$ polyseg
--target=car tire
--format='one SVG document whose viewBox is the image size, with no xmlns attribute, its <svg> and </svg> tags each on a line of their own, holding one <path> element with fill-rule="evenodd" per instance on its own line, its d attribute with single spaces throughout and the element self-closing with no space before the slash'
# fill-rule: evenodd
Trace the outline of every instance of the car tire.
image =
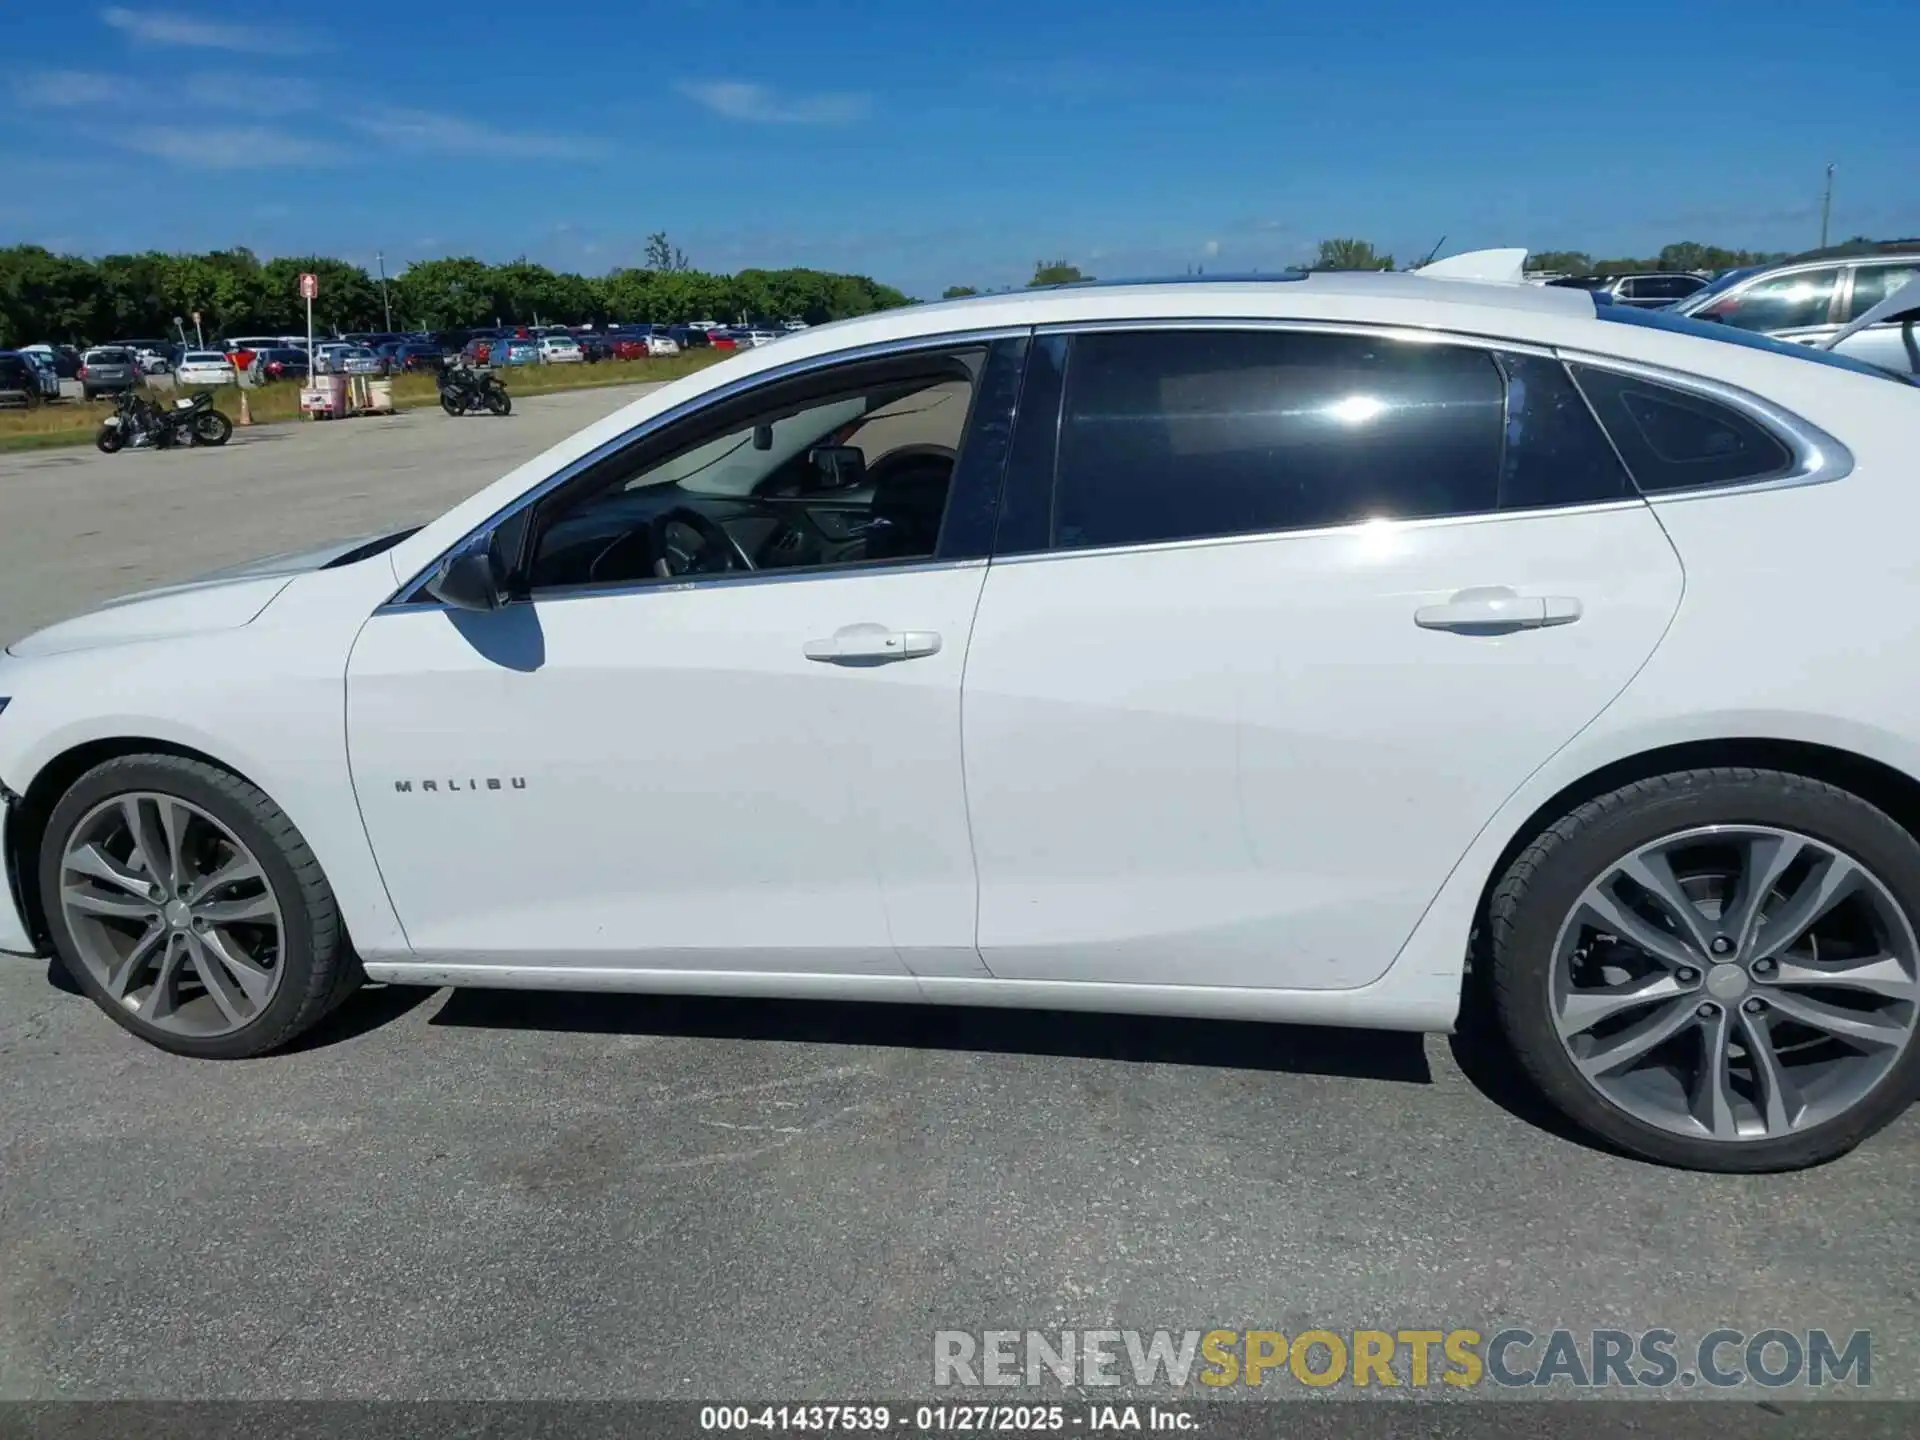
<svg viewBox="0 0 1920 1440">
<path fill-rule="evenodd" d="M 1568 933 L 1590 895 L 1620 903 L 1619 869 L 1669 843 L 1682 855 L 1700 855 L 1726 843 L 1720 837 L 1798 837 L 1806 854 L 1856 866 L 1871 880 L 1806 927 L 1808 937 L 1845 905 L 1870 904 L 1914 969 L 1912 937 L 1920 925 L 1920 842 L 1885 813 L 1847 790 L 1790 772 L 1724 766 L 1664 774 L 1629 784 L 1579 806 L 1542 831 L 1512 862 L 1491 896 L 1488 917 L 1490 993 L 1498 1025 L 1525 1074 L 1552 1105 L 1586 1131 L 1629 1155 L 1682 1168 L 1727 1173 L 1766 1173 L 1804 1168 L 1840 1157 L 1899 1116 L 1920 1092 L 1920 1046 L 1911 1035 L 1913 1004 L 1891 1000 L 1889 1036 L 1906 1027 L 1898 1048 L 1878 1043 L 1861 1049 L 1885 1069 L 1824 1119 L 1811 1105 L 1798 1112 L 1810 1122 L 1775 1125 L 1767 1103 L 1774 1075 L 1802 1075 L 1781 1057 L 1809 1053 L 1808 1043 L 1777 1040 L 1802 1029 L 1780 1006 L 1804 1003 L 1805 978 L 1789 981 L 1787 961 L 1712 958 L 1693 970 L 1700 989 L 1603 1019 L 1613 1039 L 1592 1041 L 1597 1029 L 1562 1039 L 1562 997 L 1572 994 Z M 1675 1083 L 1670 1100 L 1702 1095 L 1713 1122 L 1733 1119 L 1743 1134 L 1715 1139 L 1692 1102 L 1667 1123 L 1648 1123 L 1659 1088 L 1606 1092 L 1582 1070 L 1605 1059 L 1575 1059 L 1574 1044 L 1635 1046 L 1634 1028 L 1649 1032 L 1684 1008 L 1683 1027 L 1645 1054 L 1707 1053 L 1712 1034 L 1734 1036 L 1711 1075 L 1746 1078 L 1708 1091 L 1697 1066 L 1692 1085 Z M 1769 917 L 1786 931 L 1795 873 L 1790 865 L 1762 901 L 1748 955 L 1765 952 Z M 1706 933 L 1741 900 L 1736 882 L 1720 880 L 1721 900 L 1694 903 Z M 1637 982 L 1629 978 L 1586 992 L 1606 1007 Z M 1683 891 L 1715 877 L 1682 872 L 1686 861 L 1662 866 Z M 1674 910 L 1657 942 L 1670 949 L 1688 923 Z M 1653 899 L 1626 881 L 1623 890 L 1637 908 Z M 1780 985 L 1768 988 L 1755 978 L 1770 962 Z M 1842 949 L 1832 961 L 1814 952 L 1815 966 L 1845 967 Z M 1591 950 L 1570 952 L 1583 966 L 1595 963 Z M 1648 1070 L 1628 1069 L 1625 1080 L 1639 1084 Z M 1689 966 L 1665 972 L 1676 988 Z M 1798 1097 L 1798 1082 L 1788 1078 L 1782 1088 Z M 1735 944 L 1722 933 L 1708 947 Z"/>
<path fill-rule="evenodd" d="M 41 847 L 38 883 L 56 955 L 71 976 L 114 1022 L 165 1051 L 207 1059 L 250 1058 L 275 1050 L 309 1029 L 357 989 L 364 977 L 325 874 L 292 821 L 258 787 L 212 764 L 175 755 L 139 754 L 109 760 L 84 773 L 53 806 Z M 194 919 L 176 926 L 165 917 L 172 903 L 145 921 L 117 914 L 97 921 L 85 907 L 117 902 L 122 909 L 158 902 L 155 890 L 142 899 L 126 887 L 151 875 L 138 855 L 124 850 L 134 831 L 124 818 L 131 804 L 157 849 L 169 845 L 181 854 L 174 880 L 190 872 L 195 854 L 231 874 L 240 859 L 253 861 L 253 871 L 193 898 Z M 159 933 L 161 946 L 180 949 L 167 1007 L 154 1003 L 167 975 L 155 949 L 143 964 L 114 967 L 115 951 L 103 949 L 102 933 L 128 938 Z M 245 952 L 246 969 L 219 966 L 214 953 L 236 956 L 235 941 L 262 941 L 268 927 L 239 917 L 205 919 L 221 907 L 262 906 L 262 895 L 273 910 L 273 942 Z M 219 1008 L 202 966 L 214 968 L 225 992 L 241 1001 L 239 1018 Z M 85 851 L 88 869 L 78 870 L 68 859 Z M 251 976 L 262 992 L 249 1012 Z M 115 855 L 109 874 L 94 857 Z M 176 826 L 157 807 L 172 805 Z M 193 936 L 218 938 L 221 951 Z M 157 1021 L 142 1012 L 171 1011 Z M 63 895 L 63 881 L 77 888 Z"/>
</svg>

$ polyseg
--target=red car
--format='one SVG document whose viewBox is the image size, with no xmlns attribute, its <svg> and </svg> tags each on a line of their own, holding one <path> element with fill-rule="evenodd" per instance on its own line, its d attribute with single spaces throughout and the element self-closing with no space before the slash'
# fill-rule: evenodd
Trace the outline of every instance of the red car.
<svg viewBox="0 0 1920 1440">
<path fill-rule="evenodd" d="M 620 337 L 613 342 L 611 352 L 614 359 L 621 360 L 636 360 L 649 358 L 648 340 L 644 337 Z"/>
</svg>

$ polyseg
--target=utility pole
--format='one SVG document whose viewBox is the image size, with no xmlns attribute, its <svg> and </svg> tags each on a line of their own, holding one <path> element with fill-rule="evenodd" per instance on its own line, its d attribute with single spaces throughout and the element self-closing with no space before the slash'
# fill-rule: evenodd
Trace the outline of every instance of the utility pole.
<svg viewBox="0 0 1920 1440">
<path fill-rule="evenodd" d="M 384 270 L 384 259 L 383 252 L 377 250 L 376 255 L 382 293 L 386 332 L 392 333 L 391 309 L 388 292 L 387 280 Z"/>
<path fill-rule="evenodd" d="M 1829 226 L 1835 169 L 1835 164 L 1830 162 L 1826 165 L 1825 174 L 1826 181 L 1822 207 L 1819 246 L 1823 249 L 1827 247 L 1829 238 Z"/>
</svg>

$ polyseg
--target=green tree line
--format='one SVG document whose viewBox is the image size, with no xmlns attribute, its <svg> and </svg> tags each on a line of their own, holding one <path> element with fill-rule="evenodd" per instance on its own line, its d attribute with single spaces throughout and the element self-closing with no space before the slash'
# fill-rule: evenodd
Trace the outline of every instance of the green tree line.
<svg viewBox="0 0 1920 1440">
<path fill-rule="evenodd" d="M 743 270 L 729 276 L 690 269 L 682 252 L 668 247 L 654 255 L 658 268 L 625 268 L 595 277 L 554 270 L 523 259 L 496 265 L 466 256 L 415 263 L 382 285 L 361 267 L 326 257 L 283 257 L 262 261 L 245 248 L 198 254 L 143 253 L 88 259 L 24 245 L 0 249 L 0 345 L 79 342 L 173 335 L 175 316 L 185 319 L 189 336 L 196 310 L 207 338 L 252 333 L 300 333 L 307 323 L 297 279 L 304 271 L 318 275 L 314 328 L 329 333 L 385 329 L 389 303 L 393 328 L 437 330 L 520 323 L 678 322 L 695 319 L 799 318 L 816 324 L 911 303 L 906 294 L 866 277 L 803 269 Z"/>
</svg>

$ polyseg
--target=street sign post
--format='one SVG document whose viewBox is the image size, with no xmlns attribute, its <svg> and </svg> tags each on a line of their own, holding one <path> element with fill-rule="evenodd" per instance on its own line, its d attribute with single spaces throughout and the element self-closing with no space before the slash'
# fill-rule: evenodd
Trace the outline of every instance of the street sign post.
<svg viewBox="0 0 1920 1440">
<path fill-rule="evenodd" d="M 318 279 L 316 274 L 304 271 L 299 278 L 299 293 L 306 302 L 308 375 L 310 384 L 316 372 L 314 364 L 313 316 L 313 302 L 318 293 Z"/>
</svg>

